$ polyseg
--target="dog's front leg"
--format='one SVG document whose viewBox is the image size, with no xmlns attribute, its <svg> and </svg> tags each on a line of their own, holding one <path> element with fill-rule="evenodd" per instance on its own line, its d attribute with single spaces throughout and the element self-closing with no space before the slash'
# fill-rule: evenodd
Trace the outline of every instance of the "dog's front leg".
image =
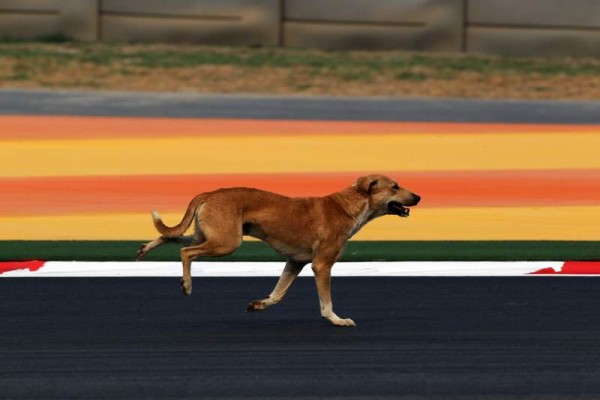
<svg viewBox="0 0 600 400">
<path fill-rule="evenodd" d="M 318 261 L 313 261 L 312 268 L 314 273 L 320 304 L 321 315 L 335 325 L 340 326 L 357 326 L 352 319 L 347 319 L 341 318 L 334 313 L 331 297 L 331 269 L 333 265 L 333 262 Z"/>
<path fill-rule="evenodd" d="M 281 276 L 272 292 L 267 298 L 260 300 L 255 300 L 250 303 L 247 308 L 246 312 L 260 311 L 281 301 L 287 292 L 289 288 L 298 275 L 306 264 L 292 261 L 288 261 L 286 264 Z"/>
</svg>

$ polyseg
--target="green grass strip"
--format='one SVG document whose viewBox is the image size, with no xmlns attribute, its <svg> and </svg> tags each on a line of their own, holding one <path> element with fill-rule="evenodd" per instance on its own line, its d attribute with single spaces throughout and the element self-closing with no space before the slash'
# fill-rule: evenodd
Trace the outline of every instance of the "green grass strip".
<svg viewBox="0 0 600 400">
<path fill-rule="evenodd" d="M 600 241 L 354 241 L 347 244 L 342 261 L 531 261 L 600 260 Z M 135 241 L 0 241 L 0 261 L 37 259 L 42 260 L 113 261 L 132 261 L 141 242 Z M 283 259 L 262 242 L 244 242 L 240 249 L 230 256 L 208 260 L 221 261 L 279 261 Z M 179 261 L 179 246 L 169 244 L 155 250 L 147 256 L 146 261 Z"/>
<path fill-rule="evenodd" d="M 497 73 L 506 75 L 523 74 L 533 74 L 545 76 L 594 76 L 600 74 L 600 65 L 596 59 L 502 57 L 480 55 L 415 54 L 395 51 L 356 52 L 348 51 L 326 51 L 263 47 L 258 48 L 185 45 L 139 45 L 112 43 L 92 43 L 68 41 L 66 37 L 47 37 L 38 42 L 23 42 L 0 38 L 0 57 L 20 62 L 22 66 L 30 64 L 34 67 L 46 68 L 52 64 L 62 65 L 67 63 L 90 64 L 100 66 L 136 67 L 149 69 L 180 68 L 193 68 L 206 65 L 245 68 L 273 67 L 278 68 L 306 68 L 312 72 L 321 71 L 337 72 L 343 75 L 350 73 L 354 76 L 367 78 L 386 72 L 397 73 L 396 78 L 403 80 L 421 80 L 424 76 L 442 79 L 453 79 L 456 72 L 469 72 L 481 74 Z"/>
</svg>

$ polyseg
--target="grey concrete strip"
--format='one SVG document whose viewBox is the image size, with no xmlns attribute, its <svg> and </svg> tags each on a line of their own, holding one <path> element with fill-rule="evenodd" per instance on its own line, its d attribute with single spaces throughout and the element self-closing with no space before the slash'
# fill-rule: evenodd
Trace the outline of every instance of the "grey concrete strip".
<svg viewBox="0 0 600 400">
<path fill-rule="evenodd" d="M 281 96 L 190 94 L 182 93 L 157 93 L 62 91 L 38 90 L 5 90 L 0 90 L 0 114 L 116 116 L 166 117 L 291 119 L 314 120 L 345 120 L 473 122 L 587 124 L 600 124 L 600 101 L 540 101 L 417 99 Z"/>
</svg>

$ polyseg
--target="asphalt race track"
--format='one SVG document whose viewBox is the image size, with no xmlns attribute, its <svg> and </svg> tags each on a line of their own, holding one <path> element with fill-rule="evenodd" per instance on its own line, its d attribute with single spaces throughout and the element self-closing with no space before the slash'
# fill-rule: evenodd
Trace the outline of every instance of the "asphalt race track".
<svg viewBox="0 0 600 400">
<path fill-rule="evenodd" d="M 187 398 L 420 398 L 551 399 L 597 399 L 600 395 L 600 327 L 598 279 L 590 278 L 335 278 L 333 290 L 335 308 L 340 316 L 355 318 L 357 328 L 336 328 L 319 318 L 316 292 L 312 278 L 300 278 L 282 303 L 262 313 L 245 314 L 246 302 L 269 293 L 277 278 L 196 278 L 192 297 L 182 296 L 176 278 L 0 279 L 0 395 L 1 399 L 84 398 L 112 399 Z"/>
<path fill-rule="evenodd" d="M 555 101 L 499 100 L 421 99 L 402 99 L 378 97 L 269 96 L 251 95 L 210 95 L 178 93 L 157 93 L 103 92 L 2 89 L 0 93 L 0 115 L 60 115 L 199 118 L 244 118 L 310 120 L 452 122 L 506 123 L 591 124 L 600 123 L 600 101 Z"/>
</svg>

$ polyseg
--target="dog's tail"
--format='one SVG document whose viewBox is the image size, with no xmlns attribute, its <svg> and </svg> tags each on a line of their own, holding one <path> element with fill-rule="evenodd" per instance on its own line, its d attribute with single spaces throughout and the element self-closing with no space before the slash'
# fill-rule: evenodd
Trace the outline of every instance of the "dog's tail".
<svg viewBox="0 0 600 400">
<path fill-rule="evenodd" d="M 192 223 L 197 209 L 205 199 L 205 195 L 197 195 L 190 203 L 181 222 L 178 225 L 171 227 L 166 226 L 163 222 L 160 215 L 157 211 L 152 211 L 152 216 L 155 228 L 161 233 L 162 237 L 167 238 L 182 236 Z"/>
</svg>

